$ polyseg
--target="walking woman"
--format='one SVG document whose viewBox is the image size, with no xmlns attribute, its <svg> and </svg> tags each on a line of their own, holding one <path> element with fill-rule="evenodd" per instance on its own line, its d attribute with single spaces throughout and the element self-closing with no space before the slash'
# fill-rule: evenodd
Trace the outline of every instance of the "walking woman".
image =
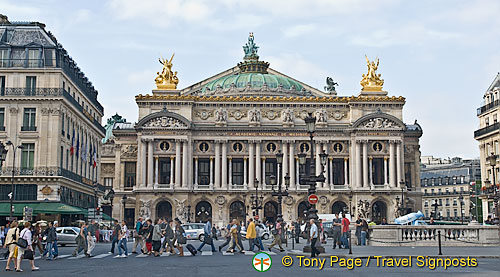
<svg viewBox="0 0 500 277">
<path fill-rule="evenodd" d="M 30 221 L 24 223 L 24 228 L 21 232 L 19 238 L 27 241 L 27 247 L 18 247 L 17 267 L 16 272 L 22 272 L 21 266 L 21 262 L 24 254 L 26 259 L 30 260 L 31 266 L 32 271 L 36 271 L 40 269 L 34 265 L 34 252 L 32 246 L 32 233 L 30 229 L 31 225 Z M 18 242 L 19 244 L 19 239 Z"/>
<path fill-rule="evenodd" d="M 158 217 L 155 221 L 155 225 L 154 225 L 152 237 L 153 253 L 155 257 L 157 257 L 161 255 L 159 253 L 161 246 L 162 231 L 161 228 L 162 220 L 159 218 Z"/>
<path fill-rule="evenodd" d="M 124 220 L 122 220 L 122 222 L 120 232 L 118 238 L 119 242 L 118 245 L 118 249 L 119 253 L 118 257 L 126 258 L 128 257 L 127 242 L 127 237 L 128 229 L 126 225 L 126 221 Z M 122 248 L 124 251 L 123 255 L 122 253 Z"/>
<path fill-rule="evenodd" d="M 42 237 L 42 231 L 41 224 L 36 224 L 36 226 L 34 230 L 33 239 L 33 245 L 34 251 L 33 249 L 34 253 L 37 247 L 41 255 L 43 255 L 44 250 L 43 252 Z"/>
<path fill-rule="evenodd" d="M 230 246 L 226 252 L 229 252 L 234 253 L 234 249 L 237 247 L 239 248 L 240 252 L 240 253 L 244 253 L 244 251 L 243 249 L 240 245 L 240 243 L 238 239 L 238 235 L 239 221 L 235 219 L 233 219 L 231 229 L 230 228 L 231 239 Z"/>
<path fill-rule="evenodd" d="M 147 219 L 146 224 L 147 225 L 142 228 L 145 228 L 146 244 L 147 255 L 151 255 L 152 251 L 152 239 L 154 227 L 153 226 L 152 221 L 151 219 Z"/>
<path fill-rule="evenodd" d="M 175 220 L 175 244 L 176 244 L 179 251 L 179 255 L 180 257 L 184 256 L 183 247 L 183 243 L 184 245 L 187 241 L 187 240 L 184 233 L 185 233 L 180 221 L 177 217 Z"/>
<path fill-rule="evenodd" d="M 16 254 L 16 250 L 17 246 L 16 244 L 17 240 L 19 237 L 19 232 L 18 225 L 17 221 L 13 221 L 10 225 L 10 229 L 7 233 L 5 240 L 4 248 L 8 247 L 9 253 L 9 254 L 5 270 L 7 271 L 11 271 L 10 267 L 10 262 L 14 260 L 14 268 L 17 269 L 17 265 L 16 260 L 17 256 L 15 256 Z"/>
</svg>

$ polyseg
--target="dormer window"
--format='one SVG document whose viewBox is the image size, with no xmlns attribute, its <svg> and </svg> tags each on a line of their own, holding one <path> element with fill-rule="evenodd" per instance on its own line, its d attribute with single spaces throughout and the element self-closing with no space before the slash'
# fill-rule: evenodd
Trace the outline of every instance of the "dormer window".
<svg viewBox="0 0 500 277">
<path fill-rule="evenodd" d="M 8 67 L 9 63 L 9 49 L 0 49 L 0 67 Z"/>
<path fill-rule="evenodd" d="M 33 68 L 40 67 L 40 50 L 38 49 L 28 49 L 28 57 L 27 64 L 29 68 Z"/>
</svg>

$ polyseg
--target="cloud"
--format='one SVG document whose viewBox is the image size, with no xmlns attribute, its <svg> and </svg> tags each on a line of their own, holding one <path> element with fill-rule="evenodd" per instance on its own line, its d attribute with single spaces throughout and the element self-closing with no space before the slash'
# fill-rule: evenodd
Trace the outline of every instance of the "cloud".
<svg viewBox="0 0 500 277">
<path fill-rule="evenodd" d="M 284 36 L 288 38 L 299 37 L 315 31 L 317 27 L 315 24 L 300 24 L 302 25 L 297 25 L 287 28 L 286 27 L 283 31 Z"/>
<path fill-rule="evenodd" d="M 9 21 L 25 20 L 29 20 L 38 21 L 40 20 L 41 9 L 38 8 L 32 5 L 23 5 L 17 2 L 16 0 L 15 4 L 11 3 L 8 1 L 0 1 L 1 13 L 9 17 Z"/>
<path fill-rule="evenodd" d="M 77 11 L 75 17 L 74 15 L 73 21 L 76 23 L 80 23 L 85 22 L 91 19 L 91 14 L 92 14 L 90 10 L 86 9 L 81 9 Z"/>
</svg>

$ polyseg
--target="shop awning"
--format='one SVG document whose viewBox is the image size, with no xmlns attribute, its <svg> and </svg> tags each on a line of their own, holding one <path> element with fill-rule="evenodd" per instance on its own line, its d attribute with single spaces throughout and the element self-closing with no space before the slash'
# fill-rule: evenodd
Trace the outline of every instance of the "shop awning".
<svg viewBox="0 0 500 277">
<path fill-rule="evenodd" d="M 14 211 L 14 216 L 23 216 L 23 208 L 27 206 L 33 208 L 33 217 L 41 213 L 52 214 L 88 214 L 87 210 L 69 205 L 61 203 L 52 203 L 48 202 L 48 203 L 43 202 L 41 203 L 14 203 L 15 213 Z M 6 202 L 2 202 L 0 205 L 0 216 L 10 216 L 10 203 Z"/>
</svg>

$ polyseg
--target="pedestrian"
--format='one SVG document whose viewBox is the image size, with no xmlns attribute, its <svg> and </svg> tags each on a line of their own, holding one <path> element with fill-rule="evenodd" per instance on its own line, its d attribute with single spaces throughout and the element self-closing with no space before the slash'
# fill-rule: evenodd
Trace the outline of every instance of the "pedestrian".
<svg viewBox="0 0 500 277">
<path fill-rule="evenodd" d="M 295 239 L 295 243 L 300 243 L 300 242 L 299 238 L 300 240 L 301 229 L 300 222 L 298 221 L 296 221 L 294 225 L 294 231 Z"/>
<path fill-rule="evenodd" d="M 273 242 L 268 247 L 269 251 L 271 251 L 274 246 L 277 245 L 278 245 L 281 252 L 285 251 L 282 246 L 281 237 L 282 230 L 281 225 L 282 224 L 281 220 L 278 220 L 275 226 L 272 230 L 272 234 L 274 237 Z"/>
<path fill-rule="evenodd" d="M 365 246 L 366 244 L 366 239 L 368 231 L 368 224 L 366 220 L 364 219 L 362 219 L 361 234 L 361 245 Z"/>
<path fill-rule="evenodd" d="M 219 252 L 221 252 L 224 247 L 228 245 L 231 241 L 231 235 L 230 231 L 231 227 L 231 223 L 230 223 L 225 227 L 227 228 L 223 228 L 221 234 L 226 240 L 223 244 L 219 246 Z"/>
<path fill-rule="evenodd" d="M 246 235 L 246 239 L 248 240 L 249 246 L 249 251 L 253 251 L 256 237 L 257 237 L 257 235 L 255 223 L 254 224 L 252 217 L 251 219 L 250 217 L 249 222 Z"/>
<path fill-rule="evenodd" d="M 77 245 L 75 248 L 75 249 L 72 254 L 73 257 L 76 257 L 83 249 L 84 253 L 87 253 L 87 247 L 86 236 L 84 232 L 84 228 L 86 227 L 84 222 L 80 222 L 79 227 L 80 225 L 80 231 L 76 238 L 75 237 L 75 241 Z"/>
<path fill-rule="evenodd" d="M 181 222 L 177 217 L 175 220 L 175 232 L 174 230 L 175 238 L 175 246 L 176 244 L 179 251 L 179 255 L 180 257 L 184 256 L 183 247 L 183 243 L 184 245 L 187 241 L 183 227 L 181 226 Z"/>
<path fill-rule="evenodd" d="M 344 247 L 344 249 L 348 249 L 349 247 L 349 238 L 348 240 L 349 226 L 350 222 L 348 218 L 344 216 L 341 222 L 342 226 L 341 225 L 342 231 L 342 237 L 341 239 L 343 243 Z"/>
<path fill-rule="evenodd" d="M 341 239 L 340 241 L 341 235 L 341 220 L 338 213 L 335 213 L 335 217 L 333 220 L 333 229 L 332 227 L 333 235 L 333 249 L 337 248 L 335 247 L 337 246 L 341 247 Z"/>
<path fill-rule="evenodd" d="M 310 219 L 310 230 L 311 248 L 311 258 L 315 257 L 320 254 L 320 251 L 316 248 L 316 244 L 319 235 L 318 228 L 314 220 L 315 219 Z"/>
<path fill-rule="evenodd" d="M 53 247 L 54 243 L 57 243 L 56 238 L 57 240 L 57 234 L 52 222 L 48 222 L 48 227 L 46 230 L 46 245 L 45 250 L 42 256 L 45 257 L 48 253 L 48 257 L 47 260 L 52 260 L 55 258 L 54 255 Z"/>
<path fill-rule="evenodd" d="M 259 249 L 261 251 L 265 250 L 262 242 L 262 237 L 264 234 L 264 226 L 259 222 L 257 222 L 256 227 L 256 237 L 254 243 Z M 253 250 L 253 247 L 252 248 Z"/>
<path fill-rule="evenodd" d="M 43 239 L 42 235 L 42 231 L 41 224 L 36 224 L 36 226 L 33 233 L 33 247 L 34 253 L 37 247 L 41 256 L 42 254 L 43 256 L 44 249 L 43 251 L 42 239 Z"/>
<path fill-rule="evenodd" d="M 171 219 L 167 219 L 167 220 L 164 233 L 164 241 L 163 241 L 161 250 L 160 255 L 163 251 L 168 252 L 169 252 L 173 254 L 175 253 L 174 249 L 173 240 L 174 239 L 173 222 Z"/>
<path fill-rule="evenodd" d="M 152 249 L 153 235 L 154 227 L 151 219 L 147 219 L 146 223 L 144 227 L 145 228 L 144 232 L 146 239 L 146 253 L 147 255 L 151 255 L 152 253 Z"/>
<path fill-rule="evenodd" d="M 54 259 L 56 259 L 58 255 L 58 238 L 56 230 L 58 226 L 59 228 L 58 221 L 54 221 L 53 223 L 53 227 L 55 235 L 55 239 L 53 245 L 52 244 L 53 250 Z"/>
<path fill-rule="evenodd" d="M 381 223 L 381 225 L 388 225 L 386 217 L 385 219 L 384 217 Z"/>
<path fill-rule="evenodd" d="M 232 224 L 230 229 L 231 239 L 230 246 L 226 252 L 230 252 L 234 253 L 234 250 L 237 246 L 240 250 L 240 253 L 244 253 L 243 247 L 241 246 L 240 245 L 238 237 L 238 229 L 240 226 L 240 225 L 237 219 L 233 219 Z"/>
<path fill-rule="evenodd" d="M 32 233 L 30 229 L 32 223 L 28 222 L 24 222 L 24 228 L 19 235 L 18 243 L 18 247 L 17 266 L 16 272 L 22 272 L 21 266 L 21 262 L 23 258 L 24 255 L 26 259 L 30 261 L 32 271 L 37 271 L 40 269 L 34 265 L 34 252 L 32 246 Z M 19 246 L 20 240 L 20 239 L 24 239 L 27 243 L 26 247 L 23 247 Z"/>
<path fill-rule="evenodd" d="M 216 228 L 215 224 L 213 227 L 212 225 L 212 235 L 213 239 L 218 240 L 218 225 Z"/>
<path fill-rule="evenodd" d="M 142 233 L 141 231 L 143 226 L 142 220 L 143 222 L 143 218 L 141 217 L 140 216 L 136 223 L 135 227 L 134 238 L 134 242 L 133 246 L 132 251 L 133 254 L 137 254 L 137 248 L 138 244 L 141 248 L 141 252 L 144 247 L 144 240 L 142 236 L 143 231 Z"/>
<path fill-rule="evenodd" d="M 155 221 L 155 224 L 153 228 L 152 239 L 153 253 L 155 257 L 158 257 L 160 255 L 159 253 L 161 246 L 162 231 L 161 228 L 162 220 L 161 218 L 157 218 Z"/>
<path fill-rule="evenodd" d="M 92 252 L 95 247 L 96 241 L 96 231 L 97 227 L 95 222 L 96 221 L 92 219 L 87 229 L 88 230 L 87 235 L 87 249 L 86 256 L 88 257 L 92 257 Z"/>
<path fill-rule="evenodd" d="M 13 261 L 15 270 L 17 270 L 17 261 L 16 263 L 17 255 L 17 247 L 16 243 L 18 238 L 19 238 L 19 230 L 17 221 L 14 221 L 10 223 L 10 227 L 7 233 L 5 238 L 5 242 L 3 246 L 4 248 L 8 248 L 9 253 L 7 262 L 5 270 L 7 271 L 11 271 L 10 266 L 10 262 Z"/>
<path fill-rule="evenodd" d="M 0 245 L 4 245 L 5 237 L 6 233 L 5 228 L 4 226 L 0 226 Z"/>
<path fill-rule="evenodd" d="M 357 238 L 357 245 L 361 245 L 361 237 L 362 221 L 360 217 L 360 215 L 358 215 L 357 220 L 355 222 L 356 229 L 355 230 L 355 235 Z"/>
<path fill-rule="evenodd" d="M 121 229 L 121 227 L 118 223 L 118 219 L 117 221 L 115 218 L 111 236 L 112 243 L 110 251 L 108 253 L 110 254 L 114 254 L 115 245 L 118 243 L 118 236 Z"/>
<path fill-rule="evenodd" d="M 126 221 L 124 220 L 122 220 L 121 226 L 118 237 L 118 247 L 119 255 L 116 257 L 120 257 L 124 258 L 128 257 L 127 244 L 127 237 L 128 229 L 126 225 Z M 122 253 L 122 248 L 124 251 L 123 255 Z"/>
<path fill-rule="evenodd" d="M 205 224 L 204 227 L 204 239 L 202 243 L 198 248 L 197 251 L 201 251 L 201 250 L 205 244 L 209 244 L 211 247 L 212 252 L 216 252 L 216 251 L 213 240 L 213 231 L 211 223 L 211 219 L 209 218 Z"/>
</svg>

